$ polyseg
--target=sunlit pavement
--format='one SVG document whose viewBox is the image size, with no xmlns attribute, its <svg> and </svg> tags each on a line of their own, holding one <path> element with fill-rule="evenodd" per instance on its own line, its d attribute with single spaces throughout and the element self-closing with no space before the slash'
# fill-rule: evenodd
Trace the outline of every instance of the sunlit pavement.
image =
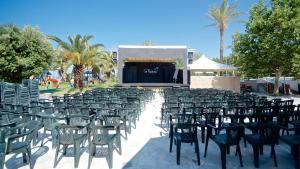
<svg viewBox="0 0 300 169">
<path fill-rule="evenodd" d="M 211 169 L 216 169 L 221 168 L 220 152 L 216 144 L 210 141 L 208 148 L 208 153 L 206 158 L 203 157 L 204 151 L 204 145 L 199 134 L 200 154 L 201 165 L 197 166 L 196 154 L 192 145 L 190 144 L 182 144 L 181 155 L 181 165 L 176 165 L 176 146 L 173 146 L 173 150 L 171 154 L 169 151 L 169 138 L 166 129 L 160 127 L 160 116 L 161 106 L 163 99 L 159 94 L 155 94 L 155 99 L 148 103 L 137 124 L 136 129 L 133 127 L 126 141 L 122 136 L 122 155 L 115 151 L 113 157 L 113 168 L 120 169 L 175 169 L 179 168 L 190 169 L 198 168 Z M 51 140 L 41 147 L 37 146 L 33 146 L 32 153 L 33 164 L 35 169 L 44 169 L 53 168 L 55 149 L 52 149 L 51 144 Z M 235 156 L 235 147 L 231 147 L 231 154 L 227 156 L 227 169 L 233 169 L 240 168 L 247 169 L 254 168 L 252 147 L 248 144 L 246 148 L 241 141 L 241 145 L 244 167 L 240 167 L 238 156 Z M 281 143 L 275 147 L 277 155 L 278 165 L 277 169 L 293 169 L 293 159 L 290 153 L 290 148 L 286 145 Z M 72 157 L 73 152 L 73 148 L 68 148 L 67 155 L 62 157 L 62 153 L 59 154 L 59 161 L 56 167 L 58 169 L 67 169 L 74 168 L 74 157 Z M 108 168 L 107 162 L 105 157 L 106 153 L 106 148 L 97 150 L 97 155 L 93 159 L 91 166 L 91 169 L 104 169 Z M 6 156 L 6 162 L 5 167 L 9 169 L 22 168 L 29 168 L 29 164 L 24 164 L 20 153 L 18 156 L 10 155 Z M 273 161 L 270 157 L 270 147 L 265 146 L 264 151 L 264 155 L 260 155 L 260 168 L 275 168 Z M 88 169 L 88 142 L 81 151 L 81 155 L 78 169 Z M 300 99 L 296 98 L 295 103 L 300 104 Z M 122 135 L 124 135 L 124 133 L 122 129 Z"/>
</svg>

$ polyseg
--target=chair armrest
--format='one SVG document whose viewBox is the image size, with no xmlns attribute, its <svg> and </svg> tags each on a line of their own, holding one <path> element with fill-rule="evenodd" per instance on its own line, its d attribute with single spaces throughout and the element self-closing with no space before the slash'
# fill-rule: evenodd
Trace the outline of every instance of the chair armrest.
<svg viewBox="0 0 300 169">
<path fill-rule="evenodd" d="M 8 142 L 19 138 L 22 138 L 32 133 L 33 131 L 34 130 L 29 130 L 24 133 L 17 134 L 13 134 L 7 137 L 8 141 Z"/>
<path fill-rule="evenodd" d="M 222 128 L 218 127 L 217 127 L 211 124 L 207 124 L 208 127 L 218 130 Z"/>
</svg>

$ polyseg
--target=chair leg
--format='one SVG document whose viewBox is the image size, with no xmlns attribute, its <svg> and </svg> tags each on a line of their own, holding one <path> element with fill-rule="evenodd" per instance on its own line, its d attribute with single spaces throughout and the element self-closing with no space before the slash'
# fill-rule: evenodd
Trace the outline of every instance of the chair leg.
<svg viewBox="0 0 300 169">
<path fill-rule="evenodd" d="M 278 166 L 277 161 L 275 149 L 275 145 L 271 145 L 271 153 L 274 159 L 274 163 L 276 167 Z"/>
<path fill-rule="evenodd" d="M 92 149 L 93 155 L 94 157 L 96 153 L 96 145 L 92 145 Z"/>
<path fill-rule="evenodd" d="M 74 158 L 74 164 L 75 168 L 78 168 L 80 156 L 80 143 L 75 143 L 74 146 L 74 156 L 75 160 Z"/>
<path fill-rule="evenodd" d="M 181 141 L 182 140 L 178 139 L 176 141 L 177 148 L 176 146 L 177 150 L 176 148 L 177 152 L 176 156 L 177 154 L 177 165 L 180 165 L 180 159 L 181 145 Z"/>
<path fill-rule="evenodd" d="M 219 148 L 220 148 L 221 156 L 221 161 L 222 169 L 226 169 L 226 156 L 227 146 L 225 145 L 220 145 Z"/>
<path fill-rule="evenodd" d="M 244 146 L 246 149 L 247 145 L 247 142 L 245 137 L 243 138 L 244 142 Z"/>
<path fill-rule="evenodd" d="M 122 148 L 121 141 L 121 137 L 122 136 L 118 135 L 117 139 L 119 150 L 120 155 L 122 155 Z"/>
<path fill-rule="evenodd" d="M 300 165 L 299 162 L 300 164 L 299 153 L 299 145 L 293 145 L 295 146 L 291 146 L 293 147 L 293 152 L 294 150 L 293 155 L 295 162 L 295 169 L 300 169 Z"/>
<path fill-rule="evenodd" d="M 34 169 L 33 168 L 31 160 L 31 148 L 29 148 L 31 147 L 27 148 L 27 152 L 28 156 L 29 164 L 30 169 Z"/>
<path fill-rule="evenodd" d="M 196 151 L 198 165 L 200 165 L 200 156 L 199 145 L 198 140 L 196 140 L 195 145 L 195 153 Z"/>
<path fill-rule="evenodd" d="M 253 145 L 253 149 L 254 159 L 254 164 L 256 168 L 259 168 L 259 146 Z"/>
<path fill-rule="evenodd" d="M 55 168 L 57 164 L 57 160 L 60 147 L 59 143 L 56 147 L 56 150 L 54 162 L 54 168 Z"/>
<path fill-rule="evenodd" d="M 243 162 L 242 158 L 241 151 L 239 144 L 237 146 L 237 152 L 239 156 L 240 164 L 241 167 L 243 167 Z"/>
<path fill-rule="evenodd" d="M 231 146 L 227 145 L 226 150 L 227 150 L 227 154 L 230 154 L 230 147 Z"/>
<path fill-rule="evenodd" d="M 46 130 L 44 128 L 43 137 L 41 141 L 41 148 L 43 146 L 44 140 L 46 134 Z"/>
<path fill-rule="evenodd" d="M 260 155 L 263 155 L 263 146 L 261 145 L 260 147 L 259 145 Z"/>
<path fill-rule="evenodd" d="M 63 155 L 66 155 L 67 148 L 68 146 L 67 145 L 63 145 Z"/>
<path fill-rule="evenodd" d="M 128 130 L 127 132 L 126 120 L 124 124 L 125 136 L 126 141 L 128 137 L 127 136 Z"/>
<path fill-rule="evenodd" d="M 173 133 L 170 132 L 170 147 L 169 151 L 172 152 L 173 140 Z"/>
<path fill-rule="evenodd" d="M 162 128 L 163 118 L 163 110 L 161 110 L 161 126 Z"/>
<path fill-rule="evenodd" d="M 201 127 L 201 135 L 202 143 L 204 143 L 205 139 L 205 127 Z"/>
<path fill-rule="evenodd" d="M 26 153 L 22 153 L 23 161 L 23 163 L 27 163 L 27 160 Z"/>
<path fill-rule="evenodd" d="M 113 168 L 113 144 L 111 143 L 109 143 L 108 148 L 108 165 L 110 169 Z"/>
<path fill-rule="evenodd" d="M 88 165 L 88 169 L 90 169 L 91 164 L 93 157 L 94 151 L 92 150 L 94 150 L 92 145 L 90 146 L 89 147 L 89 158 Z"/>
<path fill-rule="evenodd" d="M 209 140 L 209 136 L 207 135 L 206 135 L 205 148 L 204 156 L 205 158 L 207 154 L 208 144 Z"/>
</svg>

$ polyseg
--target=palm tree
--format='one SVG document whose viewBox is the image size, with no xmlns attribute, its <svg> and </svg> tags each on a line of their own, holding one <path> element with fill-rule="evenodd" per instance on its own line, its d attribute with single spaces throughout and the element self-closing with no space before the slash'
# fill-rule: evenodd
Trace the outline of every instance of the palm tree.
<svg viewBox="0 0 300 169">
<path fill-rule="evenodd" d="M 88 42 L 94 36 L 88 35 L 86 35 L 82 36 L 78 34 L 74 37 L 68 36 L 68 41 L 70 42 L 65 42 L 63 41 L 59 38 L 55 36 L 49 35 L 48 38 L 58 43 L 59 47 L 60 45 L 64 52 L 64 57 L 69 63 L 70 64 L 74 66 L 73 68 L 74 80 L 74 84 L 77 88 L 82 89 L 83 87 L 83 78 L 84 68 L 91 64 L 91 60 L 93 60 L 92 58 L 97 56 L 95 52 L 99 47 L 104 47 L 102 46 L 104 45 L 100 44 L 89 45 Z"/>
<path fill-rule="evenodd" d="M 238 12 L 236 12 L 237 6 L 238 8 L 238 4 L 239 3 L 235 2 L 230 5 L 228 5 L 227 0 L 222 0 L 222 3 L 220 7 L 215 6 L 217 5 L 212 5 L 209 10 L 208 13 L 209 18 L 210 18 L 215 22 L 212 24 L 208 26 L 213 26 L 219 29 L 220 35 L 220 60 L 222 64 L 224 60 L 223 58 L 224 42 L 224 30 L 227 28 L 228 24 L 229 21 L 234 19 L 237 17 L 242 15 L 242 13 Z"/>
<path fill-rule="evenodd" d="M 110 52 L 104 51 L 106 52 L 102 52 L 102 54 L 100 58 L 101 61 L 100 68 L 104 73 L 108 79 L 111 77 L 111 73 L 114 69 L 116 65 L 115 61 L 113 61 L 113 57 L 112 52 Z"/>
<path fill-rule="evenodd" d="M 59 74 L 62 79 L 61 80 L 61 81 L 65 81 L 66 79 L 65 73 L 66 61 L 64 57 L 64 53 L 60 46 L 58 46 L 55 50 L 55 52 L 52 58 L 52 63 L 50 68 L 53 69 L 58 69 Z"/>
</svg>

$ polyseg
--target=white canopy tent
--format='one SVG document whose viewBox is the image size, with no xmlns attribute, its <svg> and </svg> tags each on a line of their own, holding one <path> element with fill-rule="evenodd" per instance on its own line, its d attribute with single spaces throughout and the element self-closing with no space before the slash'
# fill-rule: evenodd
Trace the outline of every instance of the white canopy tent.
<svg viewBox="0 0 300 169">
<path fill-rule="evenodd" d="M 193 75 L 191 72 L 190 83 L 190 88 L 210 88 L 226 90 L 231 90 L 236 92 L 240 92 L 240 82 L 239 77 L 234 75 L 234 71 L 238 70 L 237 69 L 236 67 L 230 65 L 222 64 L 218 63 L 207 58 L 206 56 L 202 55 L 203 56 L 199 59 L 193 62 L 192 64 L 188 65 L 188 69 L 196 74 L 199 72 L 204 73 L 206 74 L 204 75 Z M 216 77 L 214 73 L 211 72 L 224 72 L 227 71 L 231 71 L 233 72 L 233 76 L 217 76 Z M 210 73 L 212 75 L 207 75 L 206 73 Z"/>
<path fill-rule="evenodd" d="M 212 60 L 211 60 L 204 55 L 202 55 L 199 59 L 195 61 L 191 64 L 188 65 L 188 69 L 192 71 L 208 72 L 212 72 L 229 71 L 236 71 L 237 69 L 236 67 L 229 65 L 218 63 Z"/>
</svg>

